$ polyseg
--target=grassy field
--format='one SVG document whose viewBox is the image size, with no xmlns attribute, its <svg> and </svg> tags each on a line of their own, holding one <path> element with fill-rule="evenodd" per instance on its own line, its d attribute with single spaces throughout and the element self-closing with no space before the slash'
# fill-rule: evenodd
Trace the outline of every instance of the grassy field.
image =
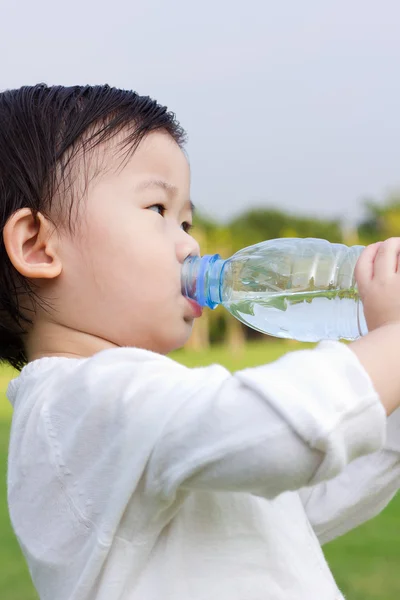
<svg viewBox="0 0 400 600">
<path fill-rule="evenodd" d="M 400 556 L 400 494 L 388 508 L 378 517 L 325 547 L 326 556 L 338 583 L 348 600 L 394 600 L 400 598 L 400 574 L 397 570 Z M 7 450 L 11 410 L 5 396 L 5 391 L 11 372 L 3 369 L 0 373 L 0 565 L 0 599 L 5 600 L 37 600 L 32 584 L 9 522 L 6 500 L 6 470 Z M 219 362 L 231 370 L 257 365 L 273 360 L 289 350 L 297 348 L 295 343 L 274 342 L 249 344 L 242 354 L 234 355 L 226 348 L 212 348 L 208 353 L 198 353 L 178 352 L 173 357 L 189 366 L 203 365 Z"/>
</svg>

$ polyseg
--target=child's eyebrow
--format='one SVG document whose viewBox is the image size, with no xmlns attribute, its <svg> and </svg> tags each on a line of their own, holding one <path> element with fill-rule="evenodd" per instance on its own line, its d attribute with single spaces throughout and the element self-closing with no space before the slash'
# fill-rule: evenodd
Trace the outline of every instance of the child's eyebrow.
<svg viewBox="0 0 400 600">
<path fill-rule="evenodd" d="M 169 195 L 174 196 L 178 191 L 177 187 L 164 180 L 160 179 L 149 179 L 139 183 L 136 187 L 136 191 L 142 191 L 149 188 L 155 187 L 160 188 L 166 191 Z M 188 206 L 193 216 L 195 212 L 195 206 L 191 200 L 186 203 Z"/>
<path fill-rule="evenodd" d="M 178 190 L 175 186 L 162 179 L 148 179 L 141 182 L 136 186 L 136 191 L 142 191 L 149 188 L 156 187 L 160 188 L 166 191 L 171 195 L 176 194 Z"/>
</svg>

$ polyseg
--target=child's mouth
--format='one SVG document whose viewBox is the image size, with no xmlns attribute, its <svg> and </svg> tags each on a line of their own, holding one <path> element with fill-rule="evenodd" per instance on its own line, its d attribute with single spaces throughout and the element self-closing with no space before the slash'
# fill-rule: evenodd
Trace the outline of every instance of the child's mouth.
<svg viewBox="0 0 400 600">
<path fill-rule="evenodd" d="M 193 318 L 197 318 L 202 316 L 203 309 L 202 308 L 197 302 L 191 299 L 187 298 L 186 299 L 191 308 L 191 310 Z"/>
</svg>

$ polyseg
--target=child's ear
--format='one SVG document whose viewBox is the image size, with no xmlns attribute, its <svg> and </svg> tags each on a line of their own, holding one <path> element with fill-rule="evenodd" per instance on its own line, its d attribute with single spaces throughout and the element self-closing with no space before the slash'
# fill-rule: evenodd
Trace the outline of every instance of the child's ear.
<svg viewBox="0 0 400 600">
<path fill-rule="evenodd" d="M 62 272 L 62 263 L 58 252 L 59 240 L 55 226 L 39 212 L 35 218 L 30 208 L 24 208 L 15 212 L 8 220 L 3 231 L 3 236 L 5 247 L 11 262 L 18 272 L 28 278 L 37 278 L 51 279 L 55 278 Z"/>
</svg>

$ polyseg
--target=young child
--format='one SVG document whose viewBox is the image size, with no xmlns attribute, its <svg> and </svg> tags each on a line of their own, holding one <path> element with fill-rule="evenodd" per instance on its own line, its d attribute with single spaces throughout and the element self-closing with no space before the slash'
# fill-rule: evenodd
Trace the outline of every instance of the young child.
<svg viewBox="0 0 400 600">
<path fill-rule="evenodd" d="M 368 247 L 358 262 L 356 275 L 370 333 L 351 345 L 323 342 L 315 349 L 290 353 L 274 363 L 231 374 L 218 365 L 190 370 L 163 355 L 185 344 L 200 309 L 181 295 L 180 276 L 183 259 L 201 251 L 191 235 L 190 171 L 183 149 L 184 133 L 172 114 L 147 97 L 108 87 L 48 87 L 41 85 L 0 93 L 0 190 L 2 239 L 0 265 L 1 357 L 22 371 L 7 390 L 14 409 L 9 452 L 8 497 L 11 520 L 41 600 L 335 600 L 342 599 L 319 546 L 377 514 L 395 494 L 400 482 L 400 386 L 400 305 L 399 238 Z"/>
</svg>

